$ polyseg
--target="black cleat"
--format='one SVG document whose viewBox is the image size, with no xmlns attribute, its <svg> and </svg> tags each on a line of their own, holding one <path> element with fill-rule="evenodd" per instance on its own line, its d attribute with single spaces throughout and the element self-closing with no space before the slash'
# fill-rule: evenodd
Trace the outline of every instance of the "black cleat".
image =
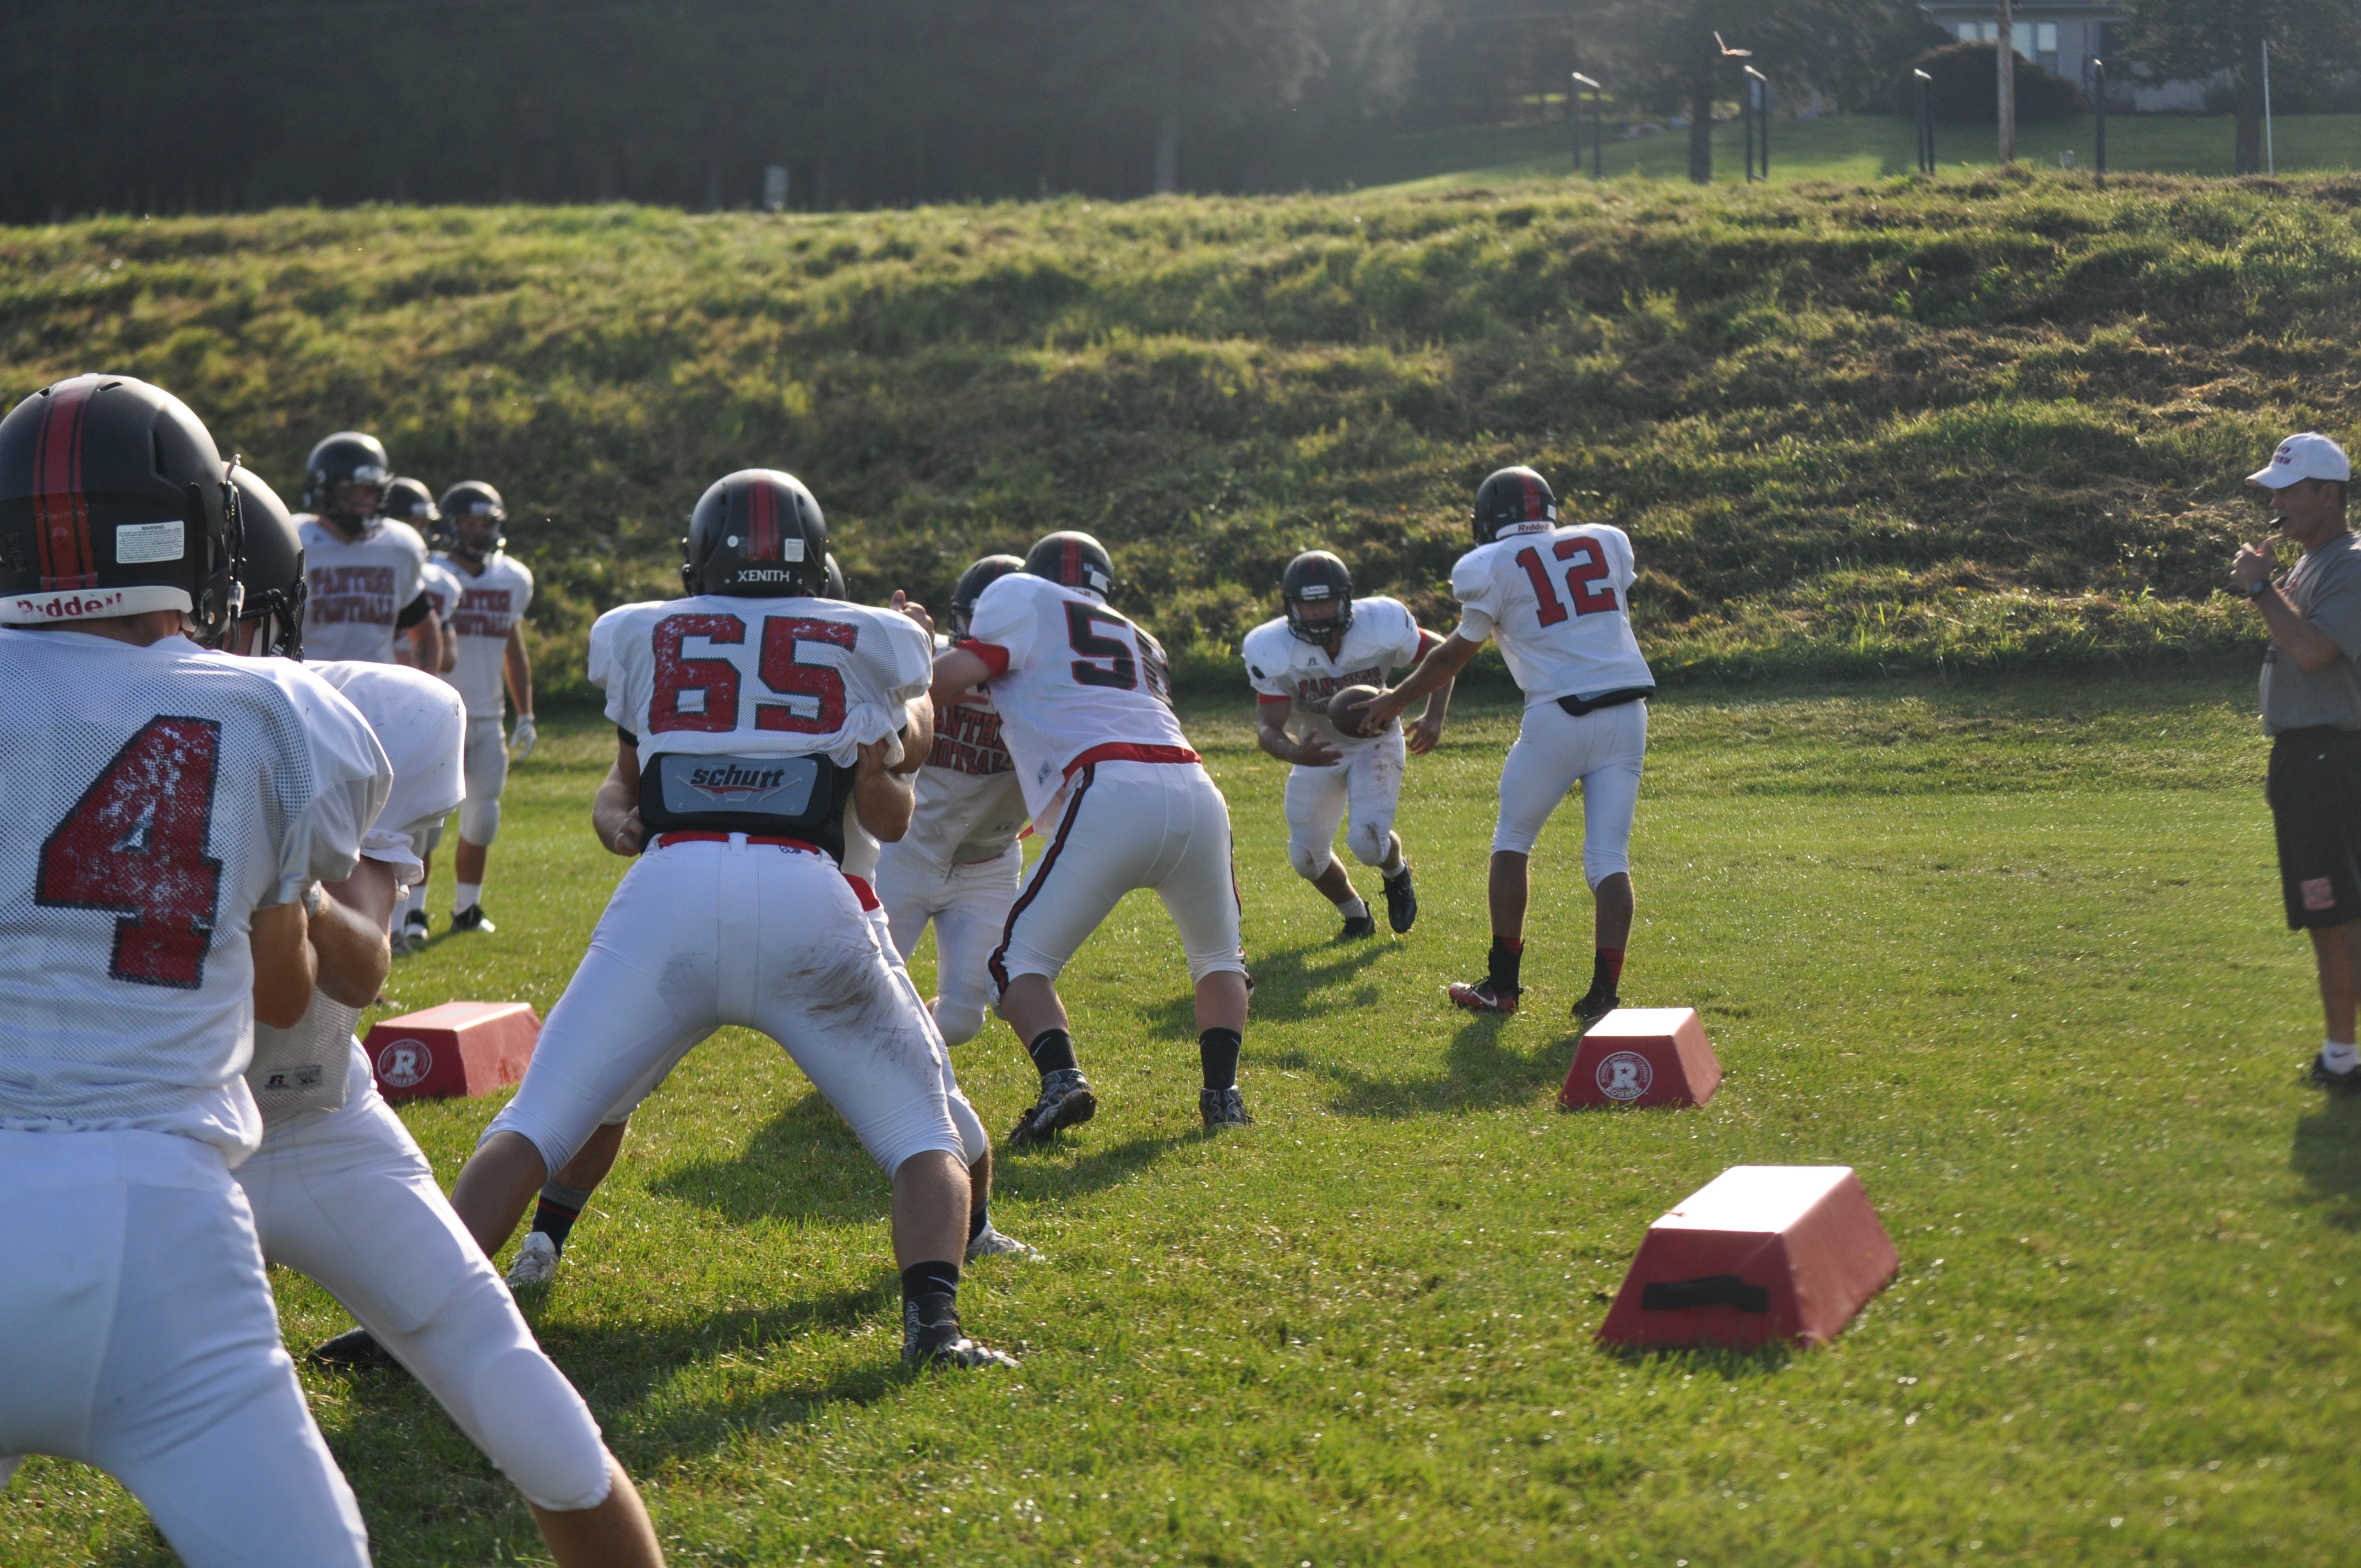
<svg viewBox="0 0 2361 1568">
<path fill-rule="evenodd" d="M 1204 1128 L 1209 1132 L 1253 1124 L 1253 1120 L 1245 1108 L 1241 1091 L 1235 1085 L 1223 1090 L 1201 1089 L 1200 1110 Z"/>
<path fill-rule="evenodd" d="M 399 1367 L 399 1364 L 375 1339 L 368 1330 L 357 1327 L 313 1347 L 307 1358 L 317 1365 L 345 1371 L 368 1371 Z"/>
<path fill-rule="evenodd" d="M 1365 911 L 1362 915 L 1345 917 L 1338 940 L 1351 940 L 1374 937 L 1377 929 L 1374 917 Z"/>
<path fill-rule="evenodd" d="M 392 934 L 390 943 L 391 950 L 398 955 L 423 948 L 428 943 L 430 933 L 429 918 L 423 910 L 413 910 L 407 913 Z"/>
<path fill-rule="evenodd" d="M 1397 934 L 1406 934 L 1411 929 L 1417 916 L 1418 905 L 1411 877 L 1411 869 L 1406 863 L 1398 874 L 1382 878 L 1382 889 L 1387 905 L 1390 929 Z"/>
<path fill-rule="evenodd" d="M 1573 1004 L 1572 1018 L 1587 1026 L 1593 1025 L 1620 1005 L 1617 991 L 1613 988 L 1601 989 L 1594 985 L 1584 996 Z"/>
<path fill-rule="evenodd" d="M 905 1299 L 904 1365 L 917 1369 L 939 1366 L 1014 1368 L 1018 1365 L 1013 1357 L 963 1335 L 956 1314 L 954 1298 L 947 1293 L 929 1293 Z"/>
<path fill-rule="evenodd" d="M 446 928 L 448 935 L 468 932 L 479 932 L 487 935 L 495 933 L 497 927 L 486 917 L 479 903 L 453 915 Z"/>
<path fill-rule="evenodd" d="M 2307 1069 L 2306 1081 L 2311 1085 L 2325 1089 L 2337 1097 L 2350 1097 L 2361 1093 L 2361 1066 L 2340 1072 L 2328 1068 L 2321 1056 L 2317 1053 Z"/>
<path fill-rule="evenodd" d="M 1096 1097 L 1079 1068 L 1052 1070 L 1044 1077 L 1037 1103 L 1021 1115 L 1009 1136 L 1010 1146 L 1019 1148 L 1048 1142 L 1058 1131 L 1089 1122 L 1096 1113 Z"/>
<path fill-rule="evenodd" d="M 1456 1006 L 1480 1014 L 1512 1014 L 1518 1011 L 1521 990 L 1504 992 L 1497 992 L 1491 980 L 1488 978 L 1475 982 L 1453 982 L 1446 988 L 1449 1000 Z"/>
</svg>

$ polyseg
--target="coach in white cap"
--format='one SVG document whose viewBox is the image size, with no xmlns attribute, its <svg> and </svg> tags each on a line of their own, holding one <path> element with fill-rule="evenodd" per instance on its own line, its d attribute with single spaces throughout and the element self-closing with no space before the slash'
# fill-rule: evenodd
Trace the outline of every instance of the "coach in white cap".
<svg viewBox="0 0 2361 1568">
<path fill-rule="evenodd" d="M 2273 739 L 2265 792 L 2273 814 L 2289 926 L 2312 934 L 2326 1023 L 2326 1038 L 2310 1070 L 2312 1081 L 2339 1094 L 2361 1093 L 2361 1060 L 2356 1047 L 2356 970 L 2361 970 L 2361 542 L 2348 529 L 2345 506 L 2352 468 L 2345 453 L 2325 435 L 2309 432 L 2288 438 L 2247 483 L 2269 489 L 2275 532 L 2303 550 L 2294 568 L 2274 584 L 2271 555 L 2264 544 L 2244 545 L 2232 565 L 2232 578 L 2260 611 L 2271 634 L 2259 684 L 2263 727 Z"/>
</svg>

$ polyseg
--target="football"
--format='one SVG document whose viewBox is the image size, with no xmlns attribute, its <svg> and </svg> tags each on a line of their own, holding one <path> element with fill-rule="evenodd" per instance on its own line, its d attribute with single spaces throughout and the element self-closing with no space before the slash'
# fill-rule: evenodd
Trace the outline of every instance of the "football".
<svg viewBox="0 0 2361 1568">
<path fill-rule="evenodd" d="M 1364 733 L 1358 718 L 1353 711 L 1379 695 L 1378 688 L 1366 685 L 1354 685 L 1339 690 L 1330 698 L 1325 710 L 1327 718 L 1341 733 L 1350 736 L 1359 736 Z"/>
</svg>

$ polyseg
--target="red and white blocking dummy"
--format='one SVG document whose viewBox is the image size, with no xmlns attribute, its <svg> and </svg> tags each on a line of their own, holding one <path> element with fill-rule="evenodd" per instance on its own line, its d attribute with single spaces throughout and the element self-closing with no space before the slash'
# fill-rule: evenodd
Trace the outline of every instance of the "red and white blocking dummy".
<svg viewBox="0 0 2361 1568">
<path fill-rule="evenodd" d="M 1833 1338 L 1895 1274 L 1899 1258 L 1851 1168 L 1833 1166 L 1733 1166 L 1653 1223 L 1597 1338 L 1606 1343 L 1664 1347 L 1713 1344 L 1743 1350 L 1778 1340 L 1817 1345 Z"/>
<path fill-rule="evenodd" d="M 382 1021 L 373 1025 L 364 1044 L 379 1093 L 389 1101 L 423 1097 L 476 1097 L 521 1081 L 537 1042 L 540 1022 L 532 1006 L 522 1003 L 454 1002 Z"/>
<path fill-rule="evenodd" d="M 1562 1108 L 1673 1106 L 1700 1104 L 1710 1099 L 1722 1079 L 1722 1070 L 1696 1011 L 1689 1008 L 1619 1008 L 1598 1020 L 1582 1036 L 1574 1063 L 1557 1101 Z"/>
</svg>

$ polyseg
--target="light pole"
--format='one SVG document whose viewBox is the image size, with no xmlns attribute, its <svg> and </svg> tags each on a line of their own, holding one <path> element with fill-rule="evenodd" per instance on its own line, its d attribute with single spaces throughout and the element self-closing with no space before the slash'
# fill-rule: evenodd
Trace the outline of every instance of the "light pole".
<svg viewBox="0 0 2361 1568">
<path fill-rule="evenodd" d="M 1767 183 L 1769 169 L 1767 100 L 1768 95 L 1767 78 L 1751 64 L 1743 68 L 1752 104 L 1752 120 L 1750 124 L 1748 139 L 1750 181 L 1756 178 L 1755 170 L 1759 163 L 1760 179 Z"/>
<path fill-rule="evenodd" d="M 1998 0 L 1998 46 L 1996 57 L 1999 143 L 1998 149 L 1999 162 L 2005 168 L 2015 161 L 2015 130 L 2014 19 L 2012 0 Z"/>
<path fill-rule="evenodd" d="M 2270 83 L 2268 42 L 2267 38 L 2261 41 L 2261 78 L 2267 174 L 2275 176 L 2275 150 L 2273 145 L 2273 124 Z"/>
<path fill-rule="evenodd" d="M 1930 99 L 1931 75 L 1924 70 L 1913 69 L 1916 115 L 1916 139 L 1917 163 L 1920 173 L 1932 174 L 1936 171 L 1934 127 Z"/>
<path fill-rule="evenodd" d="M 2107 84 L 2106 63 L 2103 58 L 2092 57 L 2089 62 L 2093 69 L 2096 146 L 2096 173 L 2103 179 L 2107 170 Z"/>
<path fill-rule="evenodd" d="M 1580 72 L 1573 72 L 1572 81 L 1576 87 L 1588 90 L 1590 99 L 1592 135 L 1592 171 L 1594 180 L 1603 180 L 1603 134 L 1600 102 L 1603 89 L 1598 82 Z M 1574 157 L 1576 172 L 1579 173 L 1581 163 L 1581 139 L 1578 117 L 1576 123 Z"/>
</svg>

